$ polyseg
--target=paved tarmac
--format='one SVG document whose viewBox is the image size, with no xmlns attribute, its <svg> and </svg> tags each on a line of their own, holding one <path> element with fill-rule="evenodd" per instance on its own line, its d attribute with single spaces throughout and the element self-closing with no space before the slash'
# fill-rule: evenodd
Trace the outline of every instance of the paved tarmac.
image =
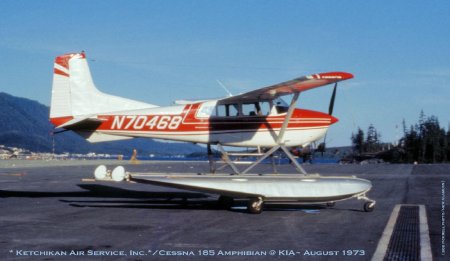
<svg viewBox="0 0 450 261">
<path fill-rule="evenodd" d="M 362 211 L 363 202 L 355 199 L 336 203 L 335 207 L 287 205 L 277 204 L 267 206 L 261 215 L 247 214 L 243 204 L 228 210 L 221 209 L 216 205 L 217 195 L 207 194 L 142 184 L 81 181 L 85 178 L 91 178 L 95 166 L 103 162 L 86 161 L 42 162 L 0 161 L 0 260 L 187 260 L 285 260 L 371 260 L 395 204 L 425 204 L 427 212 L 433 260 L 448 260 L 450 250 L 445 251 L 442 241 L 449 242 L 449 234 L 442 231 L 442 218 L 446 219 L 442 204 L 448 213 L 448 189 L 450 182 L 450 165 L 400 165 L 388 164 L 366 165 L 306 165 L 305 169 L 310 173 L 319 173 L 323 175 L 352 175 L 371 180 L 374 186 L 369 196 L 377 201 L 375 211 L 368 213 Z M 127 171 L 140 172 L 207 172 L 209 167 L 206 162 L 141 162 L 137 164 L 125 164 Z M 259 173 L 270 173 L 271 165 L 262 165 L 255 171 Z M 278 171 L 291 174 L 293 170 L 289 165 L 281 165 Z M 121 163 L 116 161 L 106 161 L 110 168 Z"/>
</svg>

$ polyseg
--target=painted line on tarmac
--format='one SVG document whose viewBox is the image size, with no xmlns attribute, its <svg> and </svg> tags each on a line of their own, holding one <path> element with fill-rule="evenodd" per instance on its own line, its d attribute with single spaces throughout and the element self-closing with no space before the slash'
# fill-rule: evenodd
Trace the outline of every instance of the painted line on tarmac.
<svg viewBox="0 0 450 261">
<path fill-rule="evenodd" d="M 378 243 L 377 248 L 371 260 L 374 261 L 384 260 L 388 249 L 389 243 L 393 233 L 399 213 L 401 206 L 419 206 L 420 243 L 420 256 L 421 260 L 432 260 L 431 248 L 430 241 L 428 223 L 425 205 L 397 204 L 394 208 L 389 219 L 387 224 L 384 230 L 381 238 Z"/>
<path fill-rule="evenodd" d="M 420 232 L 420 236 L 421 256 L 421 260 L 432 260 L 431 244 L 430 243 L 429 229 L 426 211 L 425 205 L 419 205 L 419 212 Z"/>
</svg>

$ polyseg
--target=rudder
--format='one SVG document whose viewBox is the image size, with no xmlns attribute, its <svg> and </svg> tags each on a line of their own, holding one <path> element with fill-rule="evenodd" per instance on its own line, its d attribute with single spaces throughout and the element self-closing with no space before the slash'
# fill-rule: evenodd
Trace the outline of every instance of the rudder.
<svg viewBox="0 0 450 261">
<path fill-rule="evenodd" d="M 54 65 L 54 72 L 52 90 L 51 106 L 50 111 L 50 118 L 53 123 L 58 126 L 69 120 L 77 118 L 82 118 L 91 117 L 101 113 L 108 113 L 117 111 L 134 110 L 156 107 L 157 106 L 107 94 L 100 92 L 94 85 L 84 51 L 81 53 L 74 53 L 66 54 L 56 57 Z"/>
</svg>

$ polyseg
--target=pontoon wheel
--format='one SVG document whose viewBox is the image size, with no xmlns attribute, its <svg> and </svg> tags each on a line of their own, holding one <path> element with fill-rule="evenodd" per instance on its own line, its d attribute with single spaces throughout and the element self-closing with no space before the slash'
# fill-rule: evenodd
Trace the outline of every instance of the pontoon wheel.
<svg viewBox="0 0 450 261">
<path fill-rule="evenodd" d="M 248 212 L 252 214 L 259 214 L 262 212 L 263 208 L 263 200 L 260 198 L 253 198 L 249 200 L 248 205 Z"/>
<path fill-rule="evenodd" d="M 364 211 L 367 212 L 372 212 L 374 210 L 375 204 L 374 202 L 366 202 L 364 205 Z"/>
<path fill-rule="evenodd" d="M 335 206 L 335 202 L 327 202 L 326 205 L 328 207 L 334 207 Z"/>
</svg>

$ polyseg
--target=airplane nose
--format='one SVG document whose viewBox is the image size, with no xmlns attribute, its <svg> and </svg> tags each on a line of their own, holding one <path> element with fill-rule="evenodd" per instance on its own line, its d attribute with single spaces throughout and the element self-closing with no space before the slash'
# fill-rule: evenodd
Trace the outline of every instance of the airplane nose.
<svg viewBox="0 0 450 261">
<path fill-rule="evenodd" d="M 330 126 L 331 125 L 339 121 L 339 119 L 335 117 L 330 115 L 331 122 Z"/>
</svg>

